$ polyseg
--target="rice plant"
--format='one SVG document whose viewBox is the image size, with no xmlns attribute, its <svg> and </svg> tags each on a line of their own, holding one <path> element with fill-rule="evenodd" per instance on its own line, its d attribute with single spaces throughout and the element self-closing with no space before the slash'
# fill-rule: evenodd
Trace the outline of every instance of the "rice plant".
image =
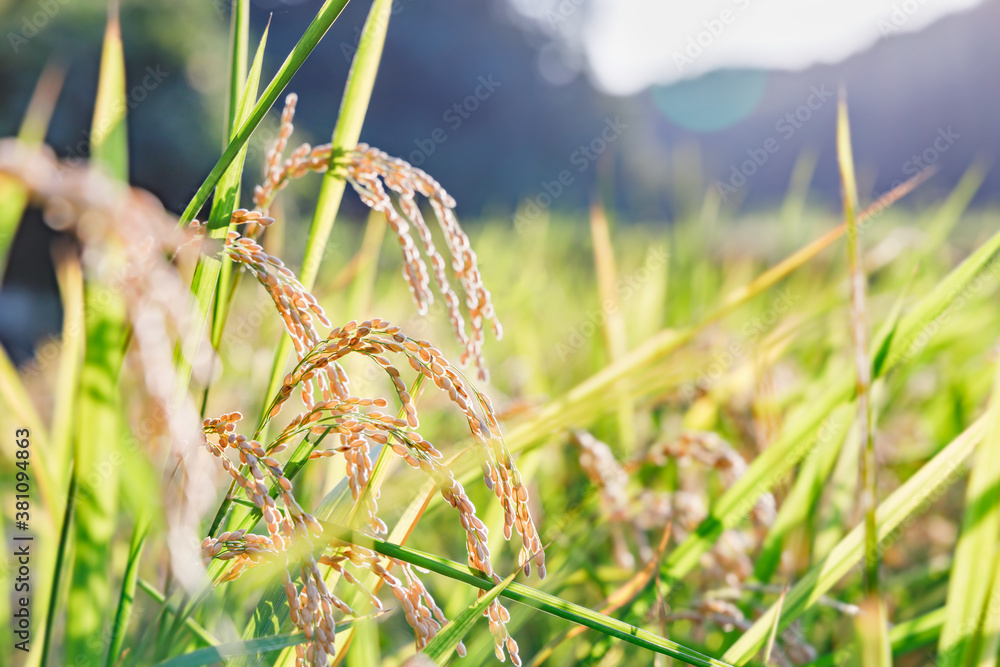
<svg viewBox="0 0 1000 667">
<path fill-rule="evenodd" d="M 75 242 L 55 252 L 64 317 L 55 352 L 19 368 L 0 356 L 4 439 L 0 459 L 7 536 L 32 538 L 30 604 L 13 597 L 0 611 L 15 631 L 0 638 L 3 653 L 26 665 L 356 665 L 489 664 L 662 664 L 666 658 L 694 665 L 885 663 L 929 657 L 948 664 L 992 663 L 997 656 L 999 409 L 995 348 L 996 216 L 965 211 L 983 175 L 975 165 L 947 200 L 926 211 L 891 208 L 933 174 L 927 171 L 863 206 L 855 182 L 846 99 L 840 105 L 837 134 L 844 211 L 804 210 L 795 227 L 816 237 L 787 255 L 788 225 L 759 222 L 750 239 L 709 195 L 701 217 L 663 227 L 615 227 L 599 204 L 585 221 L 547 217 L 516 233 L 498 220 L 464 231 L 457 199 L 425 171 L 359 141 L 391 14 L 388 0 L 373 1 L 328 144 L 292 147 L 296 106 L 311 101 L 284 88 L 347 3 L 327 0 L 270 82 L 259 90 L 267 30 L 251 54 L 246 0 L 233 0 L 226 143 L 217 162 L 180 216 L 128 182 L 124 57 L 116 5 L 110 4 L 88 164 L 62 162 L 39 141 L 58 95 L 59 73 L 43 75 L 20 137 L 0 140 L 0 228 L 16 227 L 28 205 Z M 253 193 L 243 191 L 248 141 L 284 93 L 278 132 Z M 283 204 L 294 182 L 319 186 L 304 248 L 294 244 L 299 223 Z M 337 214 L 348 191 L 372 212 L 362 225 Z M 30 626 L 18 635 L 22 609 L 30 609 Z M 966 489 L 957 489 L 975 457 Z"/>
</svg>

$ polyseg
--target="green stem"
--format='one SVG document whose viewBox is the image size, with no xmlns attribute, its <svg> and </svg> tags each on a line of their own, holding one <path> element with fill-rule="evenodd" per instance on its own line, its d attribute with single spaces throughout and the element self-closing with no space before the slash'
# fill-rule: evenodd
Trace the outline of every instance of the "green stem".
<svg viewBox="0 0 1000 667">
<path fill-rule="evenodd" d="M 326 247 L 346 186 L 341 169 L 336 166 L 336 160 L 358 144 L 363 123 L 368 107 L 382 53 L 392 5 L 391 0 L 375 0 L 367 18 L 357 52 L 352 63 L 331 142 L 330 167 L 324 175 L 306 247 L 300 281 L 307 291 L 311 291 L 315 284 Z M 282 338 L 273 360 L 271 376 L 265 396 L 265 400 L 274 395 L 281 382 L 284 368 L 291 350 L 291 339 L 287 335 Z"/>
<path fill-rule="evenodd" d="M 205 203 L 224 173 L 277 100 L 281 93 L 346 5 L 349 0 L 326 0 L 313 20 L 286 59 L 257 102 L 246 121 L 241 125 L 220 158 L 194 196 L 179 220 L 181 225 L 189 223 Z"/>
</svg>

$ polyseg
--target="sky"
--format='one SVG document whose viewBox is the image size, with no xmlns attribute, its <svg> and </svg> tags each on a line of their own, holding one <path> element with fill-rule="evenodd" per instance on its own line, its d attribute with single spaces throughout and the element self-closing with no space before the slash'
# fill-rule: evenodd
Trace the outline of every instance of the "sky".
<svg viewBox="0 0 1000 667">
<path fill-rule="evenodd" d="M 540 54 L 540 67 L 544 76 L 558 84 L 584 69 L 600 90 L 613 95 L 632 95 L 654 85 L 667 85 L 724 68 L 753 68 L 797 71 L 818 63 L 836 63 L 888 37 L 921 30 L 946 15 L 978 5 L 981 0 L 719 0 L 700 2 L 651 0 L 510 0 L 516 9 L 552 39 Z"/>
</svg>

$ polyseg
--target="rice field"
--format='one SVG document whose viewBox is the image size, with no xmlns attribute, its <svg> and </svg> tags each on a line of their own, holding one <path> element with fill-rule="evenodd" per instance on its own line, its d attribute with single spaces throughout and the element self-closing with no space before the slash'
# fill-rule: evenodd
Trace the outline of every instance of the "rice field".
<svg viewBox="0 0 1000 667">
<path fill-rule="evenodd" d="M 589 210 L 465 220 L 460 196 L 419 168 L 359 141 L 393 3 L 375 0 L 361 36 L 329 143 L 311 147 L 296 140 L 294 113 L 311 95 L 286 86 L 347 2 L 328 0 L 270 82 L 260 75 L 268 36 L 250 43 L 246 0 L 235 0 L 227 69 L 229 141 L 184 212 L 170 213 L 148 193 L 129 187 L 122 29 L 112 8 L 104 41 L 89 163 L 61 161 L 41 144 L 59 85 L 43 75 L 20 136 L 0 140 L 0 259 L 29 206 L 73 240 L 54 248 L 64 327 L 20 367 L 0 356 L 0 498 L 6 547 L 0 654 L 13 665 L 476 665 L 510 661 L 513 665 L 993 664 L 1000 649 L 1000 386 L 996 340 L 1000 211 L 969 208 L 985 172 L 976 164 L 940 202 L 919 197 L 930 170 L 875 198 L 856 190 L 847 99 L 842 92 L 836 131 L 843 201 L 839 209 L 815 203 L 801 178 L 774 210 L 734 211 L 713 187 L 679 220 L 622 222 L 598 200 Z M 282 116 L 258 179 L 245 147 L 269 112 Z M 338 213 L 345 198 L 358 198 L 370 211 L 363 219 Z"/>
</svg>

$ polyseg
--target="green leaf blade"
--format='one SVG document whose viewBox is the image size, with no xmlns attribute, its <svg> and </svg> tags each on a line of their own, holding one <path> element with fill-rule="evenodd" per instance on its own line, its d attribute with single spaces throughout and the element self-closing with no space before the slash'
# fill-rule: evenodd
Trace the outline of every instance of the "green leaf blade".
<svg viewBox="0 0 1000 667">
<path fill-rule="evenodd" d="M 200 187 L 183 213 L 180 220 L 181 224 L 190 223 L 205 203 L 229 166 L 235 159 L 276 101 L 285 87 L 319 42 L 347 4 L 348 0 L 326 0 L 313 20 L 277 72 L 255 105 L 246 121 L 242 124 L 216 164 Z"/>
<path fill-rule="evenodd" d="M 85 288 L 86 338 L 83 366 L 80 373 L 79 413 L 74 472 L 77 478 L 74 536 L 75 552 L 67 607 L 73 610 L 66 618 L 66 658 L 68 663 L 92 654 L 91 638 L 103 631 L 106 620 L 112 616 L 111 586 L 108 565 L 118 513 L 118 467 L 108 463 L 108 458 L 117 447 L 108 443 L 117 441 L 124 427 L 121 417 L 121 399 L 118 379 L 123 361 L 127 327 L 124 299 L 107 287 L 88 281 Z M 117 4 L 109 4 L 109 15 L 101 61 L 97 97 L 91 133 L 91 155 L 93 163 L 111 177 L 125 183 L 128 178 L 128 156 L 126 122 L 126 90 L 124 58 Z"/>
<path fill-rule="evenodd" d="M 516 570 L 491 589 L 442 628 L 422 651 L 437 664 L 442 665 L 450 658 L 464 638 L 471 630 L 476 620 L 481 617 L 489 606 L 508 586 L 521 570 Z"/>
<path fill-rule="evenodd" d="M 877 513 L 878 536 L 880 545 L 892 538 L 908 518 L 925 509 L 941 490 L 955 481 L 965 470 L 965 461 L 986 431 L 986 418 L 980 418 L 940 452 L 879 505 Z M 828 556 L 811 568 L 788 593 L 784 602 L 780 627 L 784 628 L 817 602 L 819 598 L 861 562 L 864 551 L 864 525 L 856 527 L 838 543 Z M 736 665 L 746 664 L 763 646 L 777 610 L 773 605 L 740 638 L 722 658 Z"/>
</svg>

